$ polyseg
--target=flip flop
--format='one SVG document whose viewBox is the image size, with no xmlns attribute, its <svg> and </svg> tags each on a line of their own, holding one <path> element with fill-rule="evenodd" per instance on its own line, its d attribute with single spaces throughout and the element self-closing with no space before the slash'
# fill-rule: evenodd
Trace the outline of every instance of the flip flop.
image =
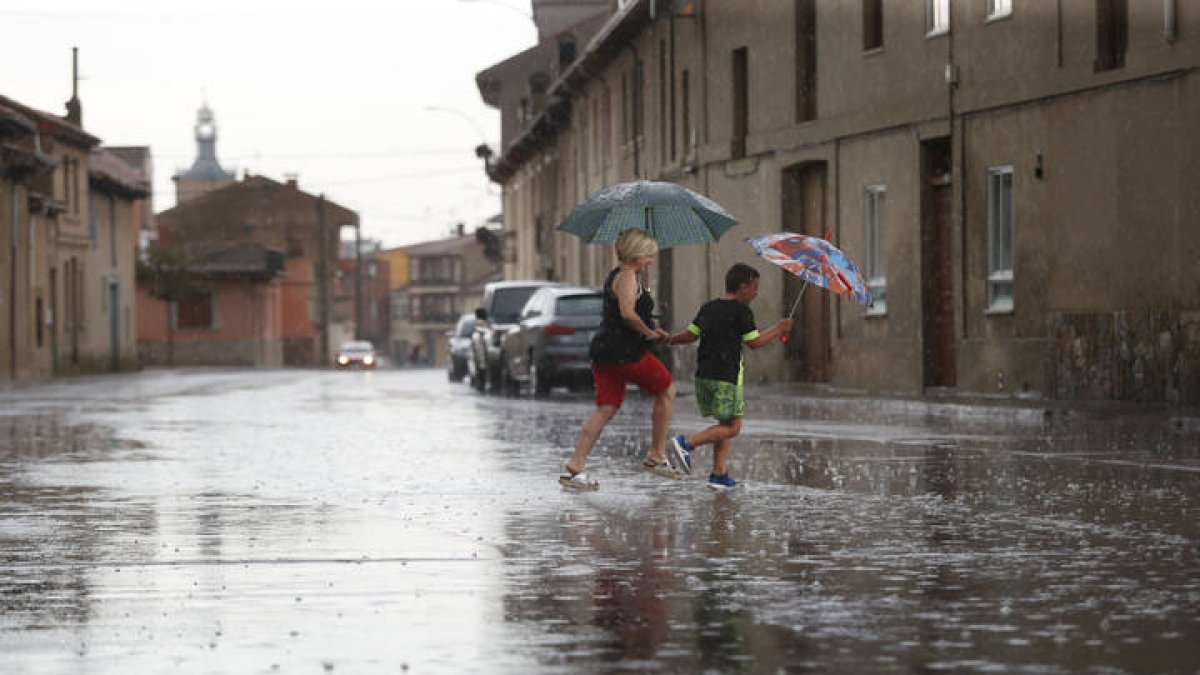
<svg viewBox="0 0 1200 675">
<path fill-rule="evenodd" d="M 577 490 L 598 490 L 598 482 L 588 476 L 586 472 L 572 473 L 569 472 L 559 476 L 558 481 L 565 488 Z"/>
<path fill-rule="evenodd" d="M 665 460 L 659 462 L 643 461 L 643 469 L 648 472 L 653 473 L 662 477 L 679 480 L 683 478 L 684 474 L 676 469 L 667 461 Z"/>
</svg>

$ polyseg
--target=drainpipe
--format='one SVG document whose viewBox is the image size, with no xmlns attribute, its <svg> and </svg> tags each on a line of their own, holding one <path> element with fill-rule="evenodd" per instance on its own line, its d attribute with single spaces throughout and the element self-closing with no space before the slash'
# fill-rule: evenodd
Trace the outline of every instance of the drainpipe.
<svg viewBox="0 0 1200 675">
<path fill-rule="evenodd" d="M 10 379 L 15 381 L 17 374 L 17 347 L 16 312 L 17 252 L 18 214 L 17 186 L 15 180 L 10 185 L 10 208 L 11 212 L 10 231 L 9 328 L 9 363 Z"/>
</svg>

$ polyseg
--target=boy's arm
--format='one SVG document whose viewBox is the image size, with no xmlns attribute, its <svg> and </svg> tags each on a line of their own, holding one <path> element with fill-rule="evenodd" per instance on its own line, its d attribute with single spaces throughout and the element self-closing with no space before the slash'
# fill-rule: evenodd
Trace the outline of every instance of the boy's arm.
<svg viewBox="0 0 1200 675">
<path fill-rule="evenodd" d="M 694 342 L 699 338 L 699 330 L 694 324 L 690 324 L 688 329 L 675 334 L 668 338 L 668 345 L 687 344 Z"/>
<path fill-rule="evenodd" d="M 779 321 L 756 337 L 744 343 L 753 349 L 757 349 L 770 344 L 774 341 L 782 334 L 788 332 L 792 329 L 793 321 L 791 318 L 786 318 Z"/>
</svg>

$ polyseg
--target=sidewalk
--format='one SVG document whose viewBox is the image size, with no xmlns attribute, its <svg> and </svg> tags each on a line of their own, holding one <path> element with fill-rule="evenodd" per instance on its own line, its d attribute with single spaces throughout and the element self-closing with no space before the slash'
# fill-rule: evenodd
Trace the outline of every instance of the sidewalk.
<svg viewBox="0 0 1200 675">
<path fill-rule="evenodd" d="M 946 390 L 920 395 L 869 392 L 808 383 L 747 384 L 745 391 L 748 419 L 759 417 L 767 419 L 870 420 L 874 423 L 921 424 L 976 427 L 1001 430 L 1033 429 L 1095 421 L 1149 424 L 1161 423 L 1175 429 L 1200 433 L 1200 406 L 1114 401 L 1053 400 L 1031 397 L 994 396 Z M 676 380 L 680 398 L 694 397 L 694 383 L 690 380 Z"/>
</svg>

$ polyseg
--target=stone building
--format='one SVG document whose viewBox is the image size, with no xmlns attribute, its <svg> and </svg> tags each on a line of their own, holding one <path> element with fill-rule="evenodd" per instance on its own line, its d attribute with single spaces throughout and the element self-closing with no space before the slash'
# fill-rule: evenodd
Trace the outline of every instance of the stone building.
<svg viewBox="0 0 1200 675">
<path fill-rule="evenodd" d="M 1200 400 L 1200 233 L 1200 135 L 1193 130 L 1200 115 L 1200 15 L 1181 11 L 1178 3 L 1062 2 L 882 2 L 621 0 L 570 62 L 551 75 L 530 115 L 509 94 L 523 82 L 514 72 L 500 84 L 485 71 L 477 78 L 484 101 L 501 108 L 503 146 L 488 171 L 504 189 L 504 227 L 514 250 L 507 278 L 553 278 L 595 286 L 614 262 L 609 247 L 590 247 L 552 229 L 575 204 L 601 187 L 636 178 L 675 181 L 706 194 L 742 221 L 716 245 L 683 247 L 659 254 L 656 289 L 670 329 L 680 329 L 704 300 L 720 293 L 723 271 L 734 262 L 754 263 L 764 274 L 755 313 L 764 324 L 785 312 L 800 289 L 792 278 L 756 258 L 742 240 L 749 235 L 788 230 L 830 237 L 864 267 L 877 302 L 869 309 L 814 291 L 804 296 L 794 341 L 747 356 L 748 380 L 808 382 L 879 393 L 953 392 L 1002 396 L 1188 402 Z"/>
<path fill-rule="evenodd" d="M 6 243 L 0 250 L 0 380 L 42 379 L 53 375 L 132 368 L 137 366 L 133 340 L 133 284 L 136 234 L 133 213 L 138 203 L 149 194 L 146 177 L 99 147 L 99 139 L 82 129 L 82 105 L 76 96 L 67 103 L 67 116 L 56 116 L 0 95 L 0 222 Z"/>
<path fill-rule="evenodd" d="M 358 226 L 358 214 L 323 197 L 301 191 L 295 178 L 281 183 L 265 177 L 247 174 L 244 179 L 184 202 L 157 215 L 161 245 L 181 247 L 197 273 L 204 291 L 166 307 L 143 286 L 138 305 L 148 314 L 163 317 L 163 321 L 148 320 L 140 325 L 139 348 L 147 363 L 163 363 L 170 348 L 173 363 L 311 366 L 327 364 L 342 326 L 354 318 L 335 313 L 333 291 L 341 229 Z M 222 279 L 224 284 L 205 283 L 205 279 Z"/>
</svg>

